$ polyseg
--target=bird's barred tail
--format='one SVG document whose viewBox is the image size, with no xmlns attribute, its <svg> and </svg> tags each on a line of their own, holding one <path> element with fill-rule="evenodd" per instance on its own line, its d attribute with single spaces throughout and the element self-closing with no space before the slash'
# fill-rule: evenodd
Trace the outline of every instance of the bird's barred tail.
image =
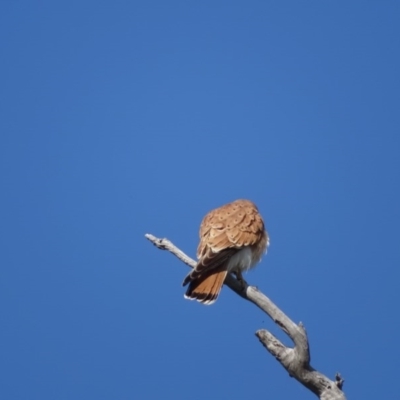
<svg viewBox="0 0 400 400">
<path fill-rule="evenodd" d="M 206 305 L 210 305 L 214 303 L 217 299 L 223 285 L 225 278 L 227 274 L 227 269 L 216 271 L 216 272 L 205 277 L 201 277 L 189 282 L 189 286 L 184 296 L 186 298 L 192 300 L 196 300 L 201 303 Z"/>
</svg>

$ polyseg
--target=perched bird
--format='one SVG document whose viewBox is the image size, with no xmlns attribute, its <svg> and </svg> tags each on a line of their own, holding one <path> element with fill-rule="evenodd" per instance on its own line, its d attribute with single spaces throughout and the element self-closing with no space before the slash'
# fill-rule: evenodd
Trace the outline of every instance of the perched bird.
<svg viewBox="0 0 400 400">
<path fill-rule="evenodd" d="M 255 204 L 248 200 L 238 200 L 211 211 L 204 218 L 200 227 L 200 241 L 197 251 L 198 262 L 196 266 L 184 279 L 183 286 L 189 284 L 184 297 L 191 300 L 195 300 L 207 305 L 213 304 L 217 299 L 227 274 L 231 272 L 235 274 L 238 280 L 243 281 L 242 272 L 250 269 L 258 263 L 269 244 L 269 238 L 264 226 L 264 222 Z"/>
</svg>

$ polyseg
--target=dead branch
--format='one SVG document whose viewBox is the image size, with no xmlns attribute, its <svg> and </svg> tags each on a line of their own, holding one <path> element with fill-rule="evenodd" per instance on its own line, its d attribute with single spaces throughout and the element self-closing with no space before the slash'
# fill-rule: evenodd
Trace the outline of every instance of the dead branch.
<svg viewBox="0 0 400 400">
<path fill-rule="evenodd" d="M 330 380 L 324 375 L 313 368 L 310 364 L 310 356 L 309 345 L 306 331 L 302 323 L 296 324 L 285 314 L 266 296 L 255 287 L 247 285 L 244 286 L 235 279 L 232 275 L 228 275 L 225 282 L 228 287 L 243 298 L 253 303 L 268 315 L 290 338 L 294 342 L 294 347 L 287 347 L 271 333 L 265 329 L 259 330 L 255 333 L 260 341 L 270 354 L 274 356 L 288 372 L 291 377 L 293 377 L 315 394 L 322 400 L 346 400 L 345 394 L 342 390 L 344 380 L 341 378 L 340 374 L 336 374 L 335 381 Z M 190 267 L 194 268 L 197 262 L 189 257 L 169 240 L 157 238 L 149 233 L 144 236 L 159 249 L 166 250 L 173 254 Z"/>
</svg>

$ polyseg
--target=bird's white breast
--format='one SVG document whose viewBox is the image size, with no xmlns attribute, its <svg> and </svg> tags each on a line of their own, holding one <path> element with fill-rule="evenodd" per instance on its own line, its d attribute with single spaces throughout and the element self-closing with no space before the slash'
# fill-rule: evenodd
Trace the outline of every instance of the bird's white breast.
<svg viewBox="0 0 400 400">
<path fill-rule="evenodd" d="M 231 272 L 235 270 L 239 270 L 244 271 L 248 270 L 253 267 L 254 267 L 258 260 L 254 260 L 253 256 L 253 252 L 251 248 L 247 247 L 242 249 L 237 253 L 233 256 L 231 258 L 229 261 L 228 266 L 228 271 Z"/>
</svg>

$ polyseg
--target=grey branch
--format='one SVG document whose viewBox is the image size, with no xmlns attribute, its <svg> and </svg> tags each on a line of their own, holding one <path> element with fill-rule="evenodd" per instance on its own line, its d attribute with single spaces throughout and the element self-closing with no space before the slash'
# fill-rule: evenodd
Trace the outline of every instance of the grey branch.
<svg viewBox="0 0 400 400">
<path fill-rule="evenodd" d="M 254 304 L 267 314 L 289 337 L 294 342 L 294 347 L 287 347 L 271 333 L 264 329 L 256 331 L 256 335 L 268 352 L 275 357 L 288 372 L 291 377 L 293 377 L 315 394 L 322 400 L 347 400 L 342 389 L 344 381 L 337 373 L 334 382 L 321 373 L 311 367 L 309 345 L 306 331 L 302 323 L 296 324 L 285 314 L 266 296 L 255 287 L 239 283 L 232 275 L 228 275 L 225 281 L 226 285 L 240 296 Z M 194 268 L 197 263 L 167 239 L 159 239 L 149 233 L 144 236 L 159 249 L 166 250 L 173 254 L 190 267 Z"/>
</svg>

